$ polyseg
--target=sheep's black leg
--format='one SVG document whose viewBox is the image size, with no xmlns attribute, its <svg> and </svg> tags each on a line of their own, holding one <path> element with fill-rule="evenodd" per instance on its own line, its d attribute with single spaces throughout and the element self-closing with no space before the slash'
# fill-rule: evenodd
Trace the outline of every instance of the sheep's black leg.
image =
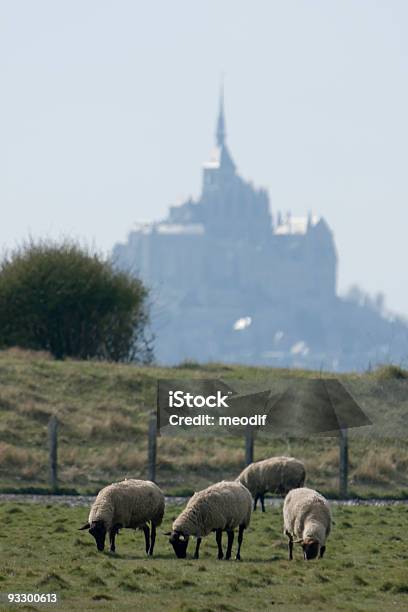
<svg viewBox="0 0 408 612">
<path fill-rule="evenodd" d="M 263 514 L 265 511 L 264 496 L 263 493 L 260 497 L 262 509 Z"/>
<path fill-rule="evenodd" d="M 216 532 L 216 540 L 218 547 L 218 558 L 219 560 L 223 559 L 222 540 L 222 529 L 217 529 Z"/>
<path fill-rule="evenodd" d="M 238 538 L 238 548 L 236 556 L 236 560 L 241 560 L 240 552 L 243 539 L 243 533 L 245 528 L 244 525 L 240 525 L 239 527 Z"/>
<path fill-rule="evenodd" d="M 320 558 L 323 558 L 326 548 L 326 546 L 321 546 L 320 551 Z"/>
<path fill-rule="evenodd" d="M 286 533 L 286 534 L 288 538 L 288 558 L 289 560 L 293 560 L 293 539 L 291 535 L 287 530 Z"/>
<path fill-rule="evenodd" d="M 254 500 L 253 512 L 254 511 L 256 511 L 257 503 L 259 496 L 260 495 L 255 495 Z"/>
<path fill-rule="evenodd" d="M 151 525 L 151 533 L 150 546 L 148 551 L 148 555 L 151 556 L 153 556 L 153 552 L 155 543 L 156 535 L 156 527 L 153 522 Z"/>
<path fill-rule="evenodd" d="M 232 530 L 227 530 L 228 541 L 226 554 L 225 559 L 228 560 L 231 558 L 232 544 L 233 546 L 234 536 L 234 531 Z"/>
<path fill-rule="evenodd" d="M 145 546 L 146 554 L 150 553 L 149 552 L 150 546 L 150 530 L 147 524 L 143 528 L 143 530 L 145 538 Z"/>
<path fill-rule="evenodd" d="M 110 550 L 111 552 L 115 552 L 115 539 L 117 532 L 117 530 L 113 527 L 109 532 L 110 546 Z"/>
<path fill-rule="evenodd" d="M 198 537 L 196 543 L 196 547 L 194 557 L 194 559 L 199 559 L 199 550 L 202 538 L 200 537 Z"/>
</svg>

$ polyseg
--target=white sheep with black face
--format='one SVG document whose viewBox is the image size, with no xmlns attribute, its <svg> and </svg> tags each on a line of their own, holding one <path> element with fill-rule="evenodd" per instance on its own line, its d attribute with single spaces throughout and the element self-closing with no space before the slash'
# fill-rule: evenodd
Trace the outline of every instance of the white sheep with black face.
<svg viewBox="0 0 408 612">
<path fill-rule="evenodd" d="M 285 499 L 283 507 L 284 533 L 289 539 L 288 543 L 289 561 L 293 559 L 293 544 L 297 543 L 302 544 L 304 560 L 309 560 L 318 557 L 322 558 L 326 549 L 326 540 L 330 533 L 331 529 L 331 513 L 329 503 L 321 494 L 314 490 L 304 487 L 295 489 L 289 492 Z"/>
<path fill-rule="evenodd" d="M 190 536 L 195 536 L 197 540 L 194 558 L 199 559 L 199 549 L 202 538 L 215 531 L 218 548 L 218 559 L 223 559 L 222 538 L 222 532 L 227 531 L 228 541 L 225 559 L 230 559 L 234 537 L 234 530 L 238 527 L 238 546 L 236 559 L 241 560 L 240 554 L 244 530 L 249 526 L 252 508 L 252 499 L 248 490 L 240 483 L 236 481 L 222 481 L 194 494 L 189 501 L 186 507 L 173 523 L 169 541 L 172 545 L 178 558 L 187 558 L 187 548 Z"/>
<path fill-rule="evenodd" d="M 115 538 L 120 528 L 142 529 L 145 536 L 146 552 L 149 556 L 153 555 L 157 527 L 161 524 L 163 518 L 165 506 L 165 498 L 159 487 L 151 481 L 128 479 L 105 487 L 99 492 L 91 508 L 88 522 L 79 529 L 88 529 L 90 534 L 94 537 L 99 551 L 104 551 L 106 533 L 109 533 L 111 553 L 115 551 Z M 149 521 L 151 525 L 151 534 L 149 527 Z"/>
<path fill-rule="evenodd" d="M 300 461 L 291 457 L 278 456 L 255 462 L 246 467 L 237 478 L 248 489 L 252 495 L 254 500 L 254 510 L 256 510 L 257 502 L 259 498 L 261 502 L 262 511 L 265 512 L 264 497 L 267 492 L 283 495 L 284 496 L 291 490 L 298 487 L 303 487 L 306 475 L 304 464 Z"/>
</svg>

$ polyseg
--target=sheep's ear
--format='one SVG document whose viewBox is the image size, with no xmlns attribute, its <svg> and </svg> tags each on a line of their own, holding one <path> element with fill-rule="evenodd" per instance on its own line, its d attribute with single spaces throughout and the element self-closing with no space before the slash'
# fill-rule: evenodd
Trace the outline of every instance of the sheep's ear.
<svg viewBox="0 0 408 612">
<path fill-rule="evenodd" d="M 84 524 L 83 526 L 79 528 L 79 530 L 83 530 L 91 528 L 90 527 L 89 521 L 88 523 Z"/>
<path fill-rule="evenodd" d="M 163 535 L 167 536 L 171 535 L 172 532 L 170 531 L 166 532 L 162 532 L 163 534 Z"/>
</svg>

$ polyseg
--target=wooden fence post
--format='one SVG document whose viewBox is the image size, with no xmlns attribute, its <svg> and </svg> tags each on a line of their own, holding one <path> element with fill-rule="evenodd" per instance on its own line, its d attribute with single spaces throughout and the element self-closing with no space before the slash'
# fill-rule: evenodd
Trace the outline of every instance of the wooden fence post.
<svg viewBox="0 0 408 612">
<path fill-rule="evenodd" d="M 157 444 L 157 416 L 153 413 L 150 418 L 149 422 L 148 437 L 148 479 L 155 482 L 156 478 L 156 466 Z"/>
<path fill-rule="evenodd" d="M 56 492 L 58 488 L 58 455 L 57 457 L 58 449 L 58 419 L 54 414 L 50 419 L 48 425 L 49 451 L 49 481 L 50 487 L 53 492 Z"/>
<path fill-rule="evenodd" d="M 245 434 L 245 465 L 247 466 L 253 463 L 254 457 L 254 439 L 253 430 L 251 427 L 247 427 Z"/>
<path fill-rule="evenodd" d="M 339 460 L 339 494 L 340 498 L 344 499 L 348 497 L 348 433 L 346 428 L 344 429 L 340 429 L 339 436 L 339 449 L 340 453 Z"/>
</svg>

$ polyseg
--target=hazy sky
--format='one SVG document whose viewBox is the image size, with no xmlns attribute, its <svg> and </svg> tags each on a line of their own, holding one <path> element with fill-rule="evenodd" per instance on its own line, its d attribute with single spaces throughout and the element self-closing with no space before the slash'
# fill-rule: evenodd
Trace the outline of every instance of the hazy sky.
<svg viewBox="0 0 408 612">
<path fill-rule="evenodd" d="M 82 1 L 4 0 L 0 2 L 0 248 L 11 247 L 26 237 L 73 235 L 106 251 L 125 238 L 135 221 L 161 218 L 169 205 L 190 194 L 198 196 L 201 185 L 201 166 L 213 145 L 220 76 L 224 71 L 228 143 L 241 175 L 269 189 L 272 209 L 304 214 L 310 210 L 325 217 L 334 231 L 339 257 L 339 290 L 357 283 L 370 292 L 385 292 L 388 307 L 408 316 L 407 256 L 408 252 L 408 2 L 393 0 L 278 0 L 146 0 Z"/>
</svg>

